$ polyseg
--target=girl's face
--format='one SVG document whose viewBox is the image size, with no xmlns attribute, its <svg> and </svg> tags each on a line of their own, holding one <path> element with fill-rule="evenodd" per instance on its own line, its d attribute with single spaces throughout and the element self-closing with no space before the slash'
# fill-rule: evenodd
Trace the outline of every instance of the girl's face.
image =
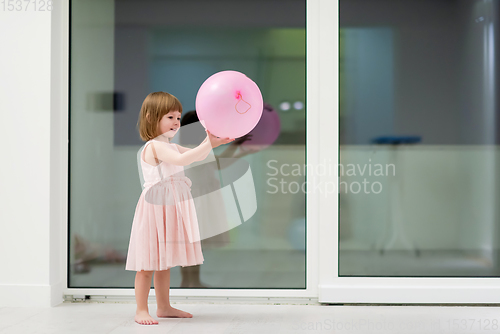
<svg viewBox="0 0 500 334">
<path fill-rule="evenodd" d="M 163 116 L 160 121 L 159 124 L 159 129 L 161 134 L 169 138 L 172 138 L 177 132 L 180 126 L 181 113 L 178 111 L 171 111 Z"/>
</svg>

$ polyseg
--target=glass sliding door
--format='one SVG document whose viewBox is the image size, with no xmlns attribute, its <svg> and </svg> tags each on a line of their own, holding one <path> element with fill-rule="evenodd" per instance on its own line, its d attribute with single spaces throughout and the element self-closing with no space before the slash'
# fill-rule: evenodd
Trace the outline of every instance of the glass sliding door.
<svg viewBox="0 0 500 334">
<path fill-rule="evenodd" d="M 229 231 L 201 241 L 205 263 L 198 267 L 174 268 L 170 271 L 172 288 L 244 289 L 284 289 L 300 291 L 306 289 L 306 193 L 294 189 L 305 182 L 305 173 L 295 174 L 280 166 L 305 165 L 306 152 L 306 0 L 243 1 L 152 1 L 108 0 L 100 1 L 72 0 L 70 10 L 71 26 L 70 107 L 69 258 L 68 289 L 133 288 L 135 272 L 124 271 L 134 211 L 142 189 L 138 173 L 137 153 L 143 144 L 136 128 L 140 108 L 147 93 L 164 90 L 176 96 L 183 105 L 184 114 L 194 109 L 197 91 L 205 79 L 219 71 L 232 70 L 241 71 L 258 84 L 266 104 L 265 112 L 272 112 L 279 116 L 278 138 L 267 148 L 252 153 L 238 146 L 236 153 L 250 164 L 257 198 L 257 211 L 250 219 Z M 229 148 L 230 144 L 218 147 L 214 153 L 221 154 Z"/>
<path fill-rule="evenodd" d="M 341 1 L 340 31 L 344 40 L 340 58 L 343 63 L 340 79 L 343 102 L 340 117 L 341 182 L 340 203 L 340 253 L 339 276 L 497 277 L 500 272 L 500 267 L 496 261 L 498 249 L 495 233 L 498 229 L 497 200 L 497 161 L 499 137 L 498 109 L 495 96 L 498 59 L 495 33 L 498 29 L 498 1 L 459 1 L 447 2 L 425 1 L 382 1 Z M 357 185 L 364 182 L 368 185 L 359 191 Z M 426 13 L 425 19 L 416 13 Z"/>
<path fill-rule="evenodd" d="M 498 296 L 500 228 L 498 209 L 499 182 L 497 177 L 500 138 L 498 92 L 500 5 L 499 0 L 441 1 L 339 0 L 338 5 L 340 15 L 335 34 L 339 36 L 338 67 L 339 106 L 338 113 L 339 147 L 333 152 L 325 151 L 324 156 L 339 156 L 339 209 L 335 218 L 330 215 L 323 218 L 339 222 L 335 253 L 329 251 L 329 262 L 335 269 L 331 276 L 323 279 L 324 300 L 363 302 L 493 302 Z"/>
</svg>

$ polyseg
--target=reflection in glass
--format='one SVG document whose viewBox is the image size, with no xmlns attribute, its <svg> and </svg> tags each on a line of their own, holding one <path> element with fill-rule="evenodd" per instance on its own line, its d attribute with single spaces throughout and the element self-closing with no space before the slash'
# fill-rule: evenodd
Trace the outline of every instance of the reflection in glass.
<svg viewBox="0 0 500 334">
<path fill-rule="evenodd" d="M 218 71 L 235 70 L 244 73 L 258 84 L 270 112 L 279 116 L 280 133 L 273 144 L 267 147 L 258 142 L 255 133 L 251 139 L 261 148 L 254 150 L 245 140 L 215 148 L 214 153 L 221 157 L 239 156 L 250 164 L 256 190 L 257 212 L 246 222 L 228 231 L 202 241 L 204 265 L 171 269 L 171 287 L 248 288 L 305 288 L 305 193 L 293 189 L 294 184 L 304 184 L 306 174 L 292 175 L 281 165 L 305 164 L 305 0 L 233 1 L 227 7 L 227 1 L 153 1 L 107 0 L 97 1 L 75 0 L 71 2 L 70 154 L 69 225 L 70 242 L 69 287 L 133 287 L 135 274 L 124 270 L 133 215 L 142 187 L 138 173 L 136 154 L 143 144 L 136 128 L 140 107 L 147 94 L 154 91 L 165 91 L 177 96 L 183 105 L 183 117 L 195 108 L 196 93 L 205 79 Z M 288 100 L 289 110 L 283 111 L 279 105 Z M 287 7 L 286 15 L 281 11 L 285 3 Z"/>
<path fill-rule="evenodd" d="M 499 275 L 497 195 L 496 163 L 499 156 L 498 106 L 495 97 L 498 61 L 499 0 L 420 1 L 340 0 L 340 160 L 341 167 L 339 276 L 384 276 L 491 277 Z"/>
</svg>

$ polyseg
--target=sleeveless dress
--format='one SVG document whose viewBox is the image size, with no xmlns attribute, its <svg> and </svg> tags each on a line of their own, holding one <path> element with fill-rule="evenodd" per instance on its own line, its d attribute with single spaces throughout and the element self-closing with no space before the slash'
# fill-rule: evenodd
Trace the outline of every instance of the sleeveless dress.
<svg viewBox="0 0 500 334">
<path fill-rule="evenodd" d="M 126 265 L 126 270 L 135 271 L 156 271 L 165 270 L 177 266 L 185 267 L 202 264 L 204 260 L 200 240 L 197 215 L 191 193 L 191 180 L 185 176 L 183 167 L 164 162 L 160 162 L 157 166 L 153 166 L 144 161 L 144 151 L 151 141 L 158 145 L 169 145 L 178 152 L 180 152 L 175 144 L 163 142 L 156 140 L 150 140 L 145 144 L 140 156 L 141 166 L 144 178 L 144 188 L 137 203 L 132 225 Z M 156 202 L 150 198 L 161 198 L 163 201 Z M 158 169 L 161 169 L 161 178 Z"/>
</svg>

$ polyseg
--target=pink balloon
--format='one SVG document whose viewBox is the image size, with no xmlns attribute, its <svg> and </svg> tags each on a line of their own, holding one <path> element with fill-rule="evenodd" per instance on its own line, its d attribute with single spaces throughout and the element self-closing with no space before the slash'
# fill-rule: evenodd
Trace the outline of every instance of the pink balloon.
<svg viewBox="0 0 500 334">
<path fill-rule="evenodd" d="M 241 144 L 242 149 L 247 146 L 260 149 L 259 150 L 266 148 L 276 141 L 280 133 L 280 119 L 278 114 L 270 104 L 264 102 L 264 107 L 262 115 L 257 125 L 248 133 L 253 136 L 248 140 Z"/>
<path fill-rule="evenodd" d="M 257 84 L 241 72 L 227 70 L 216 73 L 209 77 L 201 86 L 196 97 L 196 110 L 199 120 L 205 122 L 205 127 L 215 136 L 226 138 L 238 138 L 250 132 L 257 124 L 261 117 L 263 109 L 263 101 L 261 92 Z"/>
</svg>

